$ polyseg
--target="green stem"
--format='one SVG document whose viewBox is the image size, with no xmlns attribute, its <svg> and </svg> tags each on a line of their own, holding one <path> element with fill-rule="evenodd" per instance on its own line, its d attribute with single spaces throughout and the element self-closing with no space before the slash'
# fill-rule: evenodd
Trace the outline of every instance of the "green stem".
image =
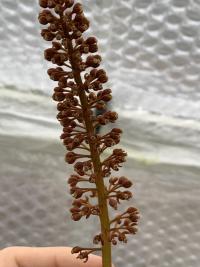
<svg viewBox="0 0 200 267">
<path fill-rule="evenodd" d="M 72 42 L 69 38 L 67 41 L 68 47 L 69 57 L 75 81 L 80 88 L 79 92 L 79 96 L 83 111 L 83 116 L 85 124 L 89 139 L 89 143 L 91 156 L 96 177 L 96 184 L 98 195 L 98 202 L 100 213 L 101 232 L 103 237 L 102 254 L 102 267 L 111 267 L 112 263 L 111 256 L 111 242 L 109 242 L 110 225 L 108 212 L 107 199 L 103 178 L 102 171 L 101 163 L 99 153 L 97 149 L 95 144 L 91 141 L 90 137 L 95 136 L 95 130 L 92 121 L 90 117 L 90 108 L 85 91 L 81 88 L 83 84 L 81 76 L 79 71 L 76 66 L 76 61 L 73 57 L 73 53 L 74 51 Z"/>
</svg>

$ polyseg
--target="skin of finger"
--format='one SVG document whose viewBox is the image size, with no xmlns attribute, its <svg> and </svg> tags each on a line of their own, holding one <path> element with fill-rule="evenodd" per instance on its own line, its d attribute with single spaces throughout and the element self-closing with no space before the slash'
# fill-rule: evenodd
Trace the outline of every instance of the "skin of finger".
<svg viewBox="0 0 200 267">
<path fill-rule="evenodd" d="M 0 250 L 0 266 L 3 267 L 18 267 L 14 257 L 9 255 L 7 252 L 7 249 L 2 249 L 4 250 Z"/>
<path fill-rule="evenodd" d="M 71 255 L 71 248 L 67 247 L 45 247 L 41 248 L 27 247 L 13 247 L 4 249 L 0 252 L 0 266 L 11 267 L 73 267 L 102 267 L 102 262 L 101 257 L 94 255 L 90 255 L 88 262 L 84 263 L 76 258 L 76 255 Z M 1 260 L 6 264 L 2 265 Z"/>
</svg>

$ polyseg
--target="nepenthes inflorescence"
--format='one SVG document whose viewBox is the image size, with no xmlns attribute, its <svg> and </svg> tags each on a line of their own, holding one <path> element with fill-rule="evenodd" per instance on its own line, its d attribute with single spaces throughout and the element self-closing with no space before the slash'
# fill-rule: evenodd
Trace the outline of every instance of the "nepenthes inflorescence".
<svg viewBox="0 0 200 267">
<path fill-rule="evenodd" d="M 121 201 L 130 199 L 133 195 L 128 189 L 132 186 L 132 182 L 124 176 L 118 177 L 112 175 L 113 171 L 118 171 L 127 156 L 126 152 L 119 148 L 114 148 L 108 157 L 105 150 L 119 144 L 122 130 L 118 128 L 114 128 L 109 132 L 105 134 L 97 133 L 96 129 L 109 123 L 114 123 L 118 117 L 117 113 L 112 111 L 106 110 L 106 105 L 112 98 L 111 93 L 111 89 L 103 89 L 103 85 L 109 80 L 104 69 L 99 68 L 102 59 L 100 55 L 96 54 L 98 50 L 97 39 L 94 37 L 83 37 L 83 33 L 89 28 L 89 21 L 84 15 L 82 5 L 72 0 L 39 0 L 40 5 L 43 9 L 39 15 L 39 22 L 47 27 L 41 31 L 42 37 L 47 41 L 53 42 L 51 48 L 46 49 L 44 53 L 46 60 L 50 61 L 57 66 L 48 70 L 48 74 L 53 81 L 57 81 L 58 85 L 54 88 L 53 99 L 58 102 L 57 106 L 58 112 L 57 118 L 63 128 L 63 132 L 61 136 L 63 143 L 68 151 L 65 157 L 66 162 L 70 164 L 74 164 L 74 173 L 69 177 L 70 192 L 75 199 L 72 204 L 71 212 L 73 220 L 78 221 L 83 217 L 98 216 L 100 220 L 101 228 L 100 233 L 94 237 L 93 242 L 96 247 L 88 248 L 74 247 L 71 253 L 77 253 L 79 258 L 87 262 L 89 254 L 98 251 L 102 251 L 102 267 L 111 267 L 111 246 L 116 245 L 118 241 L 126 243 L 128 234 L 135 234 L 137 230 L 138 214 L 138 210 L 134 207 L 129 207 L 126 211 L 121 214 L 116 214 L 113 219 L 109 217 L 109 208 L 116 210 Z M 99 115 L 95 114 L 95 109 L 105 111 Z"/>
</svg>

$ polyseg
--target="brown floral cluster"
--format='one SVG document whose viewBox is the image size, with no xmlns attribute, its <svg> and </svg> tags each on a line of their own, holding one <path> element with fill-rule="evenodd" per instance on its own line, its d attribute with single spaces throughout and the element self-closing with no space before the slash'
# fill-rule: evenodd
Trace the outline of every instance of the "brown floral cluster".
<svg viewBox="0 0 200 267">
<path fill-rule="evenodd" d="M 125 161 L 127 154 L 122 149 L 118 148 L 114 149 L 110 156 L 105 157 L 105 150 L 118 144 L 122 133 L 122 129 L 114 128 L 109 132 L 105 134 L 97 134 L 95 129 L 100 126 L 115 122 L 118 117 L 117 113 L 106 109 L 106 104 L 112 99 L 111 88 L 104 89 L 103 85 L 109 80 L 105 71 L 99 67 L 102 59 L 100 55 L 95 54 L 98 50 L 97 39 L 93 37 L 84 38 L 82 34 L 89 28 L 89 22 L 84 15 L 82 5 L 71 0 L 39 0 L 40 5 L 43 9 L 39 15 L 39 22 L 47 27 L 41 31 L 42 37 L 47 41 L 52 41 L 52 47 L 45 50 L 44 55 L 45 59 L 58 66 L 48 69 L 48 74 L 52 80 L 58 82 L 57 86 L 54 88 L 53 99 L 58 102 L 57 107 L 58 113 L 57 118 L 63 128 L 63 132 L 61 138 L 67 151 L 65 161 L 69 164 L 74 164 L 74 174 L 70 176 L 68 182 L 70 186 L 70 192 L 75 199 L 71 209 L 72 219 L 78 221 L 83 217 L 88 218 L 92 215 L 102 217 L 102 212 L 98 202 L 98 197 L 99 191 L 97 179 L 104 179 L 112 174 L 113 171 L 117 171 Z M 107 241 L 115 245 L 117 241 L 127 242 L 126 234 L 136 234 L 136 227 L 138 219 L 138 212 L 136 208 L 131 207 L 125 213 L 118 215 L 110 221 L 109 240 L 105 240 L 102 234 L 95 236 L 94 243 L 103 245 Z M 126 189 L 132 187 L 132 182 L 125 177 L 111 177 L 108 184 L 102 187 L 105 198 L 105 203 L 109 204 L 116 211 L 118 206 L 122 200 L 128 200 L 132 197 L 132 193 Z M 87 260 L 89 254 L 101 248 L 85 248 L 75 247 L 71 253 L 79 253 L 78 258 Z M 95 110 L 106 110 L 103 114 L 99 115 L 95 115 Z"/>
</svg>

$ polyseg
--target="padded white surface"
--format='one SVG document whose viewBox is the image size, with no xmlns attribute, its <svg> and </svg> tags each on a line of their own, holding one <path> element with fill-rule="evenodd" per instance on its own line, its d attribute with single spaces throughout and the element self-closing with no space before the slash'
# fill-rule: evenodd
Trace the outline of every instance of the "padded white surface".
<svg viewBox="0 0 200 267">
<path fill-rule="evenodd" d="M 133 178 L 135 197 L 133 202 L 141 210 L 141 218 L 138 235 L 130 237 L 128 245 L 116 247 L 114 251 L 114 259 L 116 266 L 135 267 L 199 267 L 200 257 L 200 210 L 199 206 L 200 196 L 200 121 L 200 93 L 199 89 L 200 75 L 200 0 L 92 0 L 84 0 L 85 11 L 91 20 L 91 30 L 98 38 L 104 60 L 104 65 L 108 72 L 114 95 L 113 108 L 120 113 L 119 125 L 124 129 L 122 144 L 128 151 L 130 157 L 125 169 L 120 172 Z M 56 114 L 55 105 L 49 96 L 54 85 L 46 76 L 47 64 L 43 59 L 43 50 L 47 45 L 39 35 L 40 26 L 37 22 L 38 6 L 36 0 L 1 0 L 0 35 L 0 83 L 1 87 L 0 110 L 0 242 L 0 247 L 15 245 L 44 246 L 90 244 L 93 235 L 98 229 L 98 224 L 91 221 L 84 221 L 76 224 L 70 220 L 68 209 L 72 198 L 68 193 L 66 179 L 71 169 L 64 164 L 64 149 L 59 141 L 60 128 L 55 118 Z"/>
</svg>

